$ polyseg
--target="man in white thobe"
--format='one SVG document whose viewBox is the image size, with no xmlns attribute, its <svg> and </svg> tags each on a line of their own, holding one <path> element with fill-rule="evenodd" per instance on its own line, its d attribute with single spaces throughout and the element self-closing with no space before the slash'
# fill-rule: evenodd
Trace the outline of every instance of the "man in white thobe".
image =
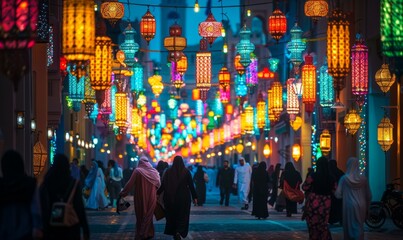
<svg viewBox="0 0 403 240">
<path fill-rule="evenodd" d="M 240 164 L 235 170 L 234 182 L 234 187 L 238 187 L 238 196 L 241 203 L 245 205 L 240 209 L 244 210 L 247 210 L 249 206 L 248 205 L 248 196 L 250 189 L 250 185 L 252 169 L 251 169 L 250 165 L 245 163 L 245 159 L 244 158 L 240 158 L 239 163 Z"/>
</svg>

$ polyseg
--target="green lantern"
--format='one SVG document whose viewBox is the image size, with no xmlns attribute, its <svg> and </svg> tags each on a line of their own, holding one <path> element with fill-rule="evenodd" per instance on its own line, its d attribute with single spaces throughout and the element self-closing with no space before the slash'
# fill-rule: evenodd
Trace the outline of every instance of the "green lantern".
<svg viewBox="0 0 403 240">
<path fill-rule="evenodd" d="M 403 57 L 403 0 L 381 0 L 380 26 L 381 32 L 382 50 L 384 55 L 388 57 Z"/>
</svg>

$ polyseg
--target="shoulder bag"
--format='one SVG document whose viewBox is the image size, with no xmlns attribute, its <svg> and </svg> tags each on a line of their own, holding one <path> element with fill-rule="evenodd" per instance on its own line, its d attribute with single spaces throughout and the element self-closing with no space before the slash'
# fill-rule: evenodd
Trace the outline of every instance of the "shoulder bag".
<svg viewBox="0 0 403 240">
<path fill-rule="evenodd" d="M 50 220 L 50 225 L 53 226 L 70 227 L 79 223 L 79 220 L 76 212 L 74 208 L 72 203 L 78 183 L 78 181 L 75 181 L 73 189 L 72 189 L 68 199 L 67 202 L 59 201 L 61 202 L 54 202 L 52 206 Z"/>
<path fill-rule="evenodd" d="M 298 188 L 298 182 L 295 189 L 290 186 L 287 181 L 284 180 L 283 190 L 286 198 L 290 200 L 291 201 L 295 202 L 302 203 L 304 199 L 304 193 L 299 189 Z"/>
</svg>

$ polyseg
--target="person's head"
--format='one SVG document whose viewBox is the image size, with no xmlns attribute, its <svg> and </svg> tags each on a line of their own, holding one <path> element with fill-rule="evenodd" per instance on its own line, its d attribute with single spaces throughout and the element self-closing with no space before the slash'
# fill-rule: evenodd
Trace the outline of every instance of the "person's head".
<svg viewBox="0 0 403 240">
<path fill-rule="evenodd" d="M 319 158 L 316 163 L 316 172 L 328 173 L 328 169 L 329 169 L 328 165 L 328 161 L 327 158 L 322 156 L 322 157 Z"/>
<path fill-rule="evenodd" d="M 346 174 L 359 174 L 359 162 L 357 158 L 355 157 L 350 157 L 347 162 L 347 165 Z"/>
<path fill-rule="evenodd" d="M 184 159 L 180 156 L 175 156 L 174 159 L 172 167 L 179 167 L 177 168 L 185 167 L 183 160 Z"/>
<path fill-rule="evenodd" d="M 160 160 L 157 164 L 156 169 L 161 170 L 165 169 L 164 168 L 164 161 Z"/>
<path fill-rule="evenodd" d="M 275 172 L 278 172 L 279 173 L 281 169 L 281 163 L 277 163 L 275 167 Z"/>
<path fill-rule="evenodd" d="M 139 168 L 152 167 L 147 157 L 146 156 L 142 156 L 139 161 L 138 164 L 138 166 Z"/>
<path fill-rule="evenodd" d="M 239 160 L 240 166 L 244 166 L 245 164 L 245 159 L 244 158 L 240 158 Z"/>
<path fill-rule="evenodd" d="M 229 161 L 228 160 L 224 160 L 223 165 L 224 168 L 228 168 L 229 166 Z"/>
<path fill-rule="evenodd" d="M 271 164 L 268 169 L 269 172 L 273 172 L 274 170 L 274 165 Z"/>
<path fill-rule="evenodd" d="M 203 167 L 200 165 L 198 165 L 197 170 L 197 171 L 202 172 L 203 171 Z"/>
<path fill-rule="evenodd" d="M 267 167 L 267 165 L 265 161 L 263 161 L 259 163 L 258 168 L 258 169 L 262 171 L 266 171 Z"/>
<path fill-rule="evenodd" d="M 4 178 L 10 178 L 23 176 L 25 175 L 24 164 L 22 157 L 17 151 L 13 150 L 7 150 L 3 155 L 1 161 L 1 165 L 2 171 Z"/>
<path fill-rule="evenodd" d="M 78 159 L 77 158 L 73 158 L 72 162 L 74 166 L 75 165 L 78 166 Z"/>
<path fill-rule="evenodd" d="M 110 168 L 113 168 L 114 167 L 116 162 L 114 160 L 110 159 L 108 162 L 107 166 Z"/>
<path fill-rule="evenodd" d="M 337 161 L 334 159 L 330 160 L 329 161 L 329 170 L 333 171 L 339 168 L 337 166 Z"/>
<path fill-rule="evenodd" d="M 292 162 L 287 162 L 285 166 L 284 171 L 288 171 L 286 172 L 291 171 L 289 172 L 294 171 L 295 171 L 295 168 Z"/>
<path fill-rule="evenodd" d="M 55 176 L 56 176 L 59 178 L 68 178 L 70 175 L 70 166 L 68 158 L 63 154 L 56 154 L 54 157 L 54 161 L 52 166 L 51 169 Z"/>
<path fill-rule="evenodd" d="M 102 161 L 98 160 L 96 160 L 97 163 L 99 168 L 103 169 L 104 167 L 104 165 Z"/>
</svg>

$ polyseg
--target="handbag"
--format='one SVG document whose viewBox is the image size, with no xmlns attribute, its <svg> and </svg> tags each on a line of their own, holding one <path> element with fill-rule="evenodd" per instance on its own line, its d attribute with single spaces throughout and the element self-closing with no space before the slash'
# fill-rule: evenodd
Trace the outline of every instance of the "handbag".
<svg viewBox="0 0 403 240">
<path fill-rule="evenodd" d="M 125 211 L 126 210 L 130 207 L 130 203 L 125 200 L 125 199 L 119 196 L 119 199 L 118 197 L 117 202 L 116 213 L 120 214 L 121 211 Z"/>
<path fill-rule="evenodd" d="M 295 202 L 302 203 L 304 199 L 304 193 L 297 187 L 299 186 L 298 182 L 295 189 L 290 186 L 287 181 L 284 180 L 283 192 L 284 192 L 286 198 L 290 200 L 291 201 Z"/>
<path fill-rule="evenodd" d="M 73 189 L 72 189 L 68 199 L 67 202 L 54 202 L 52 206 L 50 220 L 50 225 L 53 226 L 71 227 L 72 226 L 79 223 L 79 220 L 76 212 L 72 204 L 72 200 L 73 200 L 78 183 L 78 181 L 75 181 Z"/>
</svg>

